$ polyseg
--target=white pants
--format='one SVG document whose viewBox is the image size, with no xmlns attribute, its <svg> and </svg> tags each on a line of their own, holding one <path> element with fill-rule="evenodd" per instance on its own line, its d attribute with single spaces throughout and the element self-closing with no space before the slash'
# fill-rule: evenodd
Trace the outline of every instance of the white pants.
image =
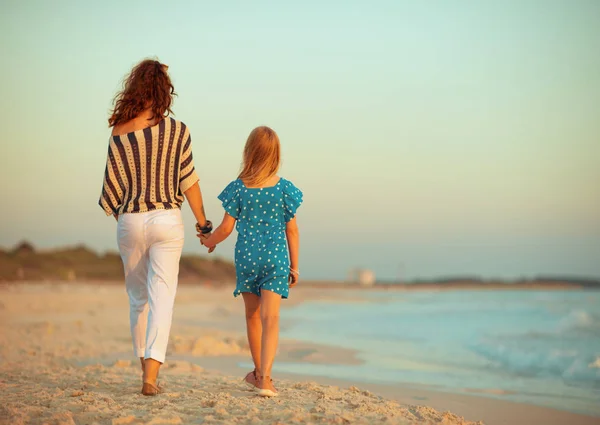
<svg viewBox="0 0 600 425">
<path fill-rule="evenodd" d="M 124 267 L 126 287 L 130 303 L 130 321 L 134 350 L 136 357 L 151 358 L 164 363 L 168 343 L 178 279 L 179 263 L 184 241 L 184 229 L 180 208 L 169 210 L 158 210 L 141 213 L 126 213 L 119 216 L 117 230 L 118 245 Z"/>
</svg>

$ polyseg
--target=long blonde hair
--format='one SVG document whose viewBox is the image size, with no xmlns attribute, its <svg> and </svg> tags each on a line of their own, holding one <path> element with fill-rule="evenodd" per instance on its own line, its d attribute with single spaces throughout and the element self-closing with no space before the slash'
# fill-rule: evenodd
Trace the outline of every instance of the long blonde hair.
<svg viewBox="0 0 600 425">
<path fill-rule="evenodd" d="M 280 163 L 280 142 L 277 133 L 267 126 L 261 126 L 253 129 L 248 138 L 244 149 L 242 166 L 238 178 L 242 180 L 247 186 L 258 186 L 266 181 L 277 173 Z"/>
</svg>

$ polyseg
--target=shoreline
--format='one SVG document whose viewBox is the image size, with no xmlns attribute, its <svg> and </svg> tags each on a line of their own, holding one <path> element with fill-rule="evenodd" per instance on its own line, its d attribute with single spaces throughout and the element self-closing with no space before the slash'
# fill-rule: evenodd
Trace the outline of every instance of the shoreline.
<svg viewBox="0 0 600 425">
<path fill-rule="evenodd" d="M 485 396 L 484 392 L 468 394 L 440 390 L 417 384 L 399 383 L 395 385 L 380 383 L 355 382 L 345 379 L 340 379 L 308 374 L 282 373 L 278 371 L 278 375 L 285 379 L 306 381 L 310 380 L 322 385 L 336 386 L 342 388 L 355 385 L 376 395 L 405 404 L 425 404 L 439 411 L 450 411 L 472 421 L 481 420 L 487 425 L 530 425 L 534 424 L 555 425 L 594 425 L 600 423 L 600 417 L 596 417 L 547 407 L 489 397 Z M 228 375 L 235 374 L 242 376 L 247 369 L 240 366 L 239 363 L 248 363 L 247 359 L 235 357 L 219 359 L 209 358 L 199 358 L 197 363 L 206 367 Z"/>
<path fill-rule="evenodd" d="M 466 290 L 473 291 L 577 291 L 585 290 L 600 291 L 600 286 L 589 286 L 575 283 L 563 282 L 528 282 L 506 283 L 499 282 L 485 283 L 426 283 L 376 283 L 372 285 L 363 285 L 343 281 L 325 280 L 307 280 L 301 282 L 299 288 L 337 290 L 392 292 L 433 292 Z M 0 288 L 6 288 L 24 286 L 59 286 L 64 285 L 83 286 L 87 285 L 105 287 L 123 286 L 123 280 L 78 280 L 74 281 L 64 280 L 24 280 L 4 281 L 0 280 Z M 236 282 L 219 282 L 208 280 L 188 280 L 184 279 L 179 281 L 179 288 L 194 287 L 219 290 L 231 289 L 232 293 Z M 286 300 L 287 304 L 294 301 Z"/>
</svg>

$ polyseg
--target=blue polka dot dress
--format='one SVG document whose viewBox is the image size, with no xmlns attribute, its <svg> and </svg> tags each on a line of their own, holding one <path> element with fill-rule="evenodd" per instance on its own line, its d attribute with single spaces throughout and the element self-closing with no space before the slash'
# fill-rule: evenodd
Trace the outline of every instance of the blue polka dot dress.
<svg viewBox="0 0 600 425">
<path fill-rule="evenodd" d="M 288 180 L 281 178 L 275 186 L 264 188 L 247 188 L 240 179 L 231 182 L 218 197 L 227 213 L 237 220 L 236 227 L 238 237 L 235 247 L 235 262 L 237 282 L 234 297 L 246 291 L 260 296 L 260 289 L 269 290 L 281 295 L 283 299 L 288 298 L 289 291 L 288 280 L 290 266 L 285 231 L 287 222 L 293 219 L 302 201 L 303 193 Z"/>
</svg>

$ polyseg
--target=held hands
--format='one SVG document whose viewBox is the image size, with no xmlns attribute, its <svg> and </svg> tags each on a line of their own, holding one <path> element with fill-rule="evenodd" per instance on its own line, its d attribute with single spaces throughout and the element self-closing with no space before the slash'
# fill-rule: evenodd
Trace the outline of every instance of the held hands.
<svg viewBox="0 0 600 425">
<path fill-rule="evenodd" d="M 201 226 L 198 221 L 195 226 L 197 232 L 197 236 L 200 240 L 200 243 L 208 248 L 208 254 L 212 253 L 216 247 L 216 243 L 208 247 L 205 242 L 212 235 L 213 227 L 211 220 L 206 220 L 204 226 Z"/>
<path fill-rule="evenodd" d="M 213 252 L 215 250 L 216 246 L 216 245 L 209 246 L 204 242 L 209 239 L 209 238 L 212 234 L 212 232 L 207 234 L 198 233 L 197 236 L 199 239 L 201 244 L 207 247 L 208 248 L 208 252 L 209 254 Z"/>
</svg>

